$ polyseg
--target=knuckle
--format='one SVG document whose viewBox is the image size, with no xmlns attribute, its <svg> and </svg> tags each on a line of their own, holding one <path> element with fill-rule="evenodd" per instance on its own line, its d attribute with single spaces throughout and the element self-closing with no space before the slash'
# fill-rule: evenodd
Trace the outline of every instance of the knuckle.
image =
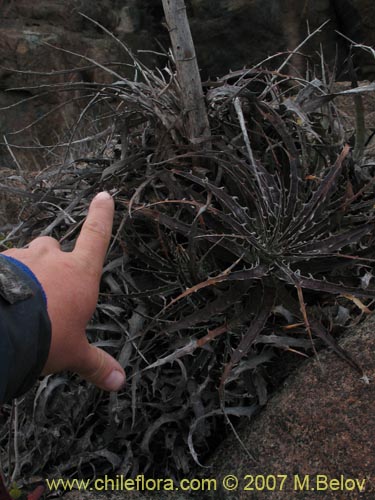
<svg viewBox="0 0 375 500">
<path fill-rule="evenodd" d="M 87 221 L 85 225 L 85 229 L 86 231 L 94 234 L 99 236 L 105 239 L 108 235 L 108 229 L 106 225 L 102 222 L 97 220 L 90 220 L 92 221 Z"/>
<path fill-rule="evenodd" d="M 34 247 L 32 246 L 37 246 L 40 251 L 48 251 L 52 249 L 58 248 L 60 246 L 57 240 L 52 237 L 48 236 L 42 236 L 35 238 L 29 245 L 30 248 Z"/>
<path fill-rule="evenodd" d="M 95 262 L 89 254 L 82 253 L 75 256 L 78 269 L 77 270 L 80 274 L 89 278 L 93 278 L 96 280 L 100 280 L 102 270 L 98 268 Z"/>
<path fill-rule="evenodd" d="M 100 378 L 105 368 L 105 357 L 104 353 L 101 349 L 97 349 L 91 345 L 89 345 L 86 350 L 86 355 L 83 362 L 80 365 L 78 373 L 84 378 L 89 381 L 94 382 L 99 378 Z M 85 361 L 87 364 L 87 360 L 90 360 L 90 366 L 86 368 L 85 365 Z"/>
</svg>

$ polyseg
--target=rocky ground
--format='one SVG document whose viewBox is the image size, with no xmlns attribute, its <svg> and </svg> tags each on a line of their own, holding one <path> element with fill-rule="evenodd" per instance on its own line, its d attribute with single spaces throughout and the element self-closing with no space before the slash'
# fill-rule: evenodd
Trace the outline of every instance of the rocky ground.
<svg viewBox="0 0 375 500">
<path fill-rule="evenodd" d="M 215 478 L 219 489 L 210 493 L 201 491 L 195 495 L 201 499 L 249 499 L 260 500 L 267 498 L 274 500 L 284 500 L 295 498 L 306 500 L 317 498 L 317 487 L 321 498 L 336 500 L 369 500 L 375 497 L 375 443 L 374 439 L 375 413 L 375 319 L 371 317 L 357 327 L 349 328 L 340 345 L 354 355 L 364 369 L 365 377 L 361 377 L 350 367 L 328 350 L 321 352 L 318 359 L 308 360 L 291 376 L 287 379 L 279 392 L 273 396 L 264 409 L 253 421 L 243 423 L 238 432 L 241 441 L 253 458 L 246 453 L 237 438 L 233 436 L 224 441 L 207 462 L 204 468 L 191 471 L 191 476 L 197 478 Z M 145 500 L 160 498 L 164 500 L 183 500 L 196 496 L 192 493 L 170 492 L 145 493 L 135 492 L 77 492 L 66 493 L 66 500 L 118 500 L 122 498 Z M 231 493 L 220 486 L 229 474 L 238 478 L 238 487 Z M 263 484 L 263 477 L 268 478 L 270 491 Z M 280 492 L 282 478 L 286 481 Z"/>
</svg>

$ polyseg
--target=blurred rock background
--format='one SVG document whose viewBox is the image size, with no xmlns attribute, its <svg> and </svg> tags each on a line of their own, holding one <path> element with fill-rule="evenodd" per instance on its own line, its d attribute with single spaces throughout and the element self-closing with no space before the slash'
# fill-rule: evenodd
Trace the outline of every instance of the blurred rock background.
<svg viewBox="0 0 375 500">
<path fill-rule="evenodd" d="M 160 44 L 167 50 L 169 46 L 168 34 L 164 21 L 161 0 L 104 0 L 97 2 L 85 0 L 0 0 L 0 130 L 1 144 L 5 133 L 10 144 L 52 144 L 61 139 L 62 130 L 73 123 L 78 105 L 82 110 L 82 101 L 76 100 L 50 112 L 73 97 L 63 92 L 46 92 L 42 101 L 31 99 L 42 82 L 60 84 L 66 80 L 86 83 L 107 82 L 112 77 L 97 68 L 88 68 L 90 62 L 70 53 L 75 52 L 102 63 L 129 61 L 120 46 L 99 28 L 78 13 L 81 12 L 96 20 L 134 50 L 160 51 Z M 375 3 L 371 0 L 189 0 L 187 4 L 203 79 L 212 78 L 246 66 L 251 66 L 276 53 L 295 48 L 306 36 L 308 30 L 313 31 L 325 21 L 330 20 L 322 32 L 303 48 L 303 52 L 314 54 L 323 46 L 326 60 L 331 67 L 336 59 L 338 76 L 343 77 L 344 62 L 348 52 L 348 44 L 335 30 L 339 31 L 355 41 L 370 45 L 375 43 Z M 43 167 L 43 156 L 40 149 L 27 150 L 13 149 L 21 165 L 31 170 Z M 360 79 L 372 78 L 375 73 L 375 57 L 363 53 L 355 60 L 360 67 Z M 141 58 L 151 67 L 164 64 L 163 58 L 154 53 L 142 53 Z M 0 166 L 14 168 L 14 162 L 4 144 L 0 150 Z M 295 56 L 296 71 L 302 70 L 306 60 Z M 48 111 L 50 115 L 31 128 L 23 129 L 43 116 Z M 133 78 L 132 69 L 122 67 L 120 73 Z M 48 77 L 39 73 L 62 72 Z M 71 68 L 83 68 L 77 71 L 66 73 Z M 20 106 L 12 107 L 19 100 L 24 100 Z M 7 135 L 18 130 L 23 131 L 15 135 Z M 51 45 L 65 50 L 52 49 Z M 79 90 L 74 97 L 79 100 Z"/>
</svg>

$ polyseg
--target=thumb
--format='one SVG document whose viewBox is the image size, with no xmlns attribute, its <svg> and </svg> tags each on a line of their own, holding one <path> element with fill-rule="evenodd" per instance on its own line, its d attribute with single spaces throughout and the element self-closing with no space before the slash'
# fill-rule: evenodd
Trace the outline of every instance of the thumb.
<svg viewBox="0 0 375 500">
<path fill-rule="evenodd" d="M 79 375 L 87 381 L 92 383 L 101 389 L 108 391 L 118 391 L 124 386 L 126 378 L 124 370 L 118 362 L 110 355 L 101 349 L 89 344 L 88 343 L 87 352 L 85 355 L 83 364 L 76 370 Z"/>
</svg>

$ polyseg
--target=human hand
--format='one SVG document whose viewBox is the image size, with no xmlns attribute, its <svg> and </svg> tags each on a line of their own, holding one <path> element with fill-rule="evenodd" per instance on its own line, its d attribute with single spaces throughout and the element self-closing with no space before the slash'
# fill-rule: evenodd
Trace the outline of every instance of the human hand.
<svg viewBox="0 0 375 500">
<path fill-rule="evenodd" d="M 50 352 L 42 374 L 48 374 L 66 370 L 73 371 L 102 389 L 111 391 L 118 390 L 125 384 L 125 374 L 120 364 L 111 356 L 103 350 L 89 344 L 85 333 L 85 329 L 95 310 L 99 292 L 99 286 L 105 256 L 111 236 L 114 212 L 114 201 L 108 193 L 98 193 L 90 205 L 88 214 L 72 252 L 62 252 L 58 241 L 50 237 L 38 237 L 31 242 L 27 248 L 6 250 L 3 254 L 13 257 L 28 266 L 40 282 L 46 294 L 48 312 L 52 327 L 52 335 Z"/>
</svg>

